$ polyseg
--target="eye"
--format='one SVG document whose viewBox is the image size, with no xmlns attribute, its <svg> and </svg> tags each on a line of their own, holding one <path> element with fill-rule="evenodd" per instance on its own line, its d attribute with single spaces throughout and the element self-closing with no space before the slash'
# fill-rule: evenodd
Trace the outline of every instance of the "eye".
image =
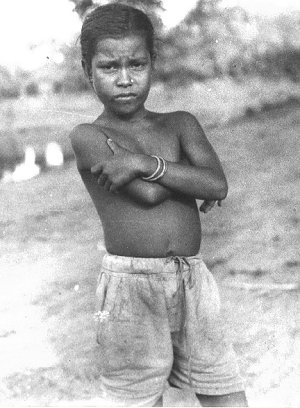
<svg viewBox="0 0 300 408">
<path fill-rule="evenodd" d="M 101 69 L 106 72 L 112 72 L 116 70 L 117 70 L 118 67 L 114 64 L 103 64 L 105 65 L 101 65 L 100 68 Z"/>
<path fill-rule="evenodd" d="M 132 61 L 130 65 L 131 67 L 132 68 L 138 70 L 143 69 L 145 66 L 146 65 L 145 62 L 141 61 L 133 61 L 133 63 Z"/>
</svg>

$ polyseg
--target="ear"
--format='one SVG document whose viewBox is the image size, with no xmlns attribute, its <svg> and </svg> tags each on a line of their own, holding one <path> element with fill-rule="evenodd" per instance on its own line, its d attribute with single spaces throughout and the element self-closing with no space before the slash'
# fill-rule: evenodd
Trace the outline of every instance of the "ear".
<svg viewBox="0 0 300 408">
<path fill-rule="evenodd" d="M 157 56 L 156 52 L 153 52 L 153 53 L 151 57 L 151 62 L 152 68 L 155 68 L 156 64 Z"/>
<path fill-rule="evenodd" d="M 91 76 L 91 71 L 89 67 L 88 66 L 88 65 L 85 60 L 81 60 L 82 68 L 86 77 L 90 80 Z"/>
<path fill-rule="evenodd" d="M 88 65 L 85 60 L 81 60 L 82 67 L 85 75 L 89 82 L 92 88 L 94 89 L 92 77 L 90 66 L 89 68 Z"/>
<path fill-rule="evenodd" d="M 157 72 L 156 67 L 156 63 L 155 63 L 156 61 L 154 57 L 152 60 L 151 58 L 151 82 L 156 80 Z"/>
</svg>

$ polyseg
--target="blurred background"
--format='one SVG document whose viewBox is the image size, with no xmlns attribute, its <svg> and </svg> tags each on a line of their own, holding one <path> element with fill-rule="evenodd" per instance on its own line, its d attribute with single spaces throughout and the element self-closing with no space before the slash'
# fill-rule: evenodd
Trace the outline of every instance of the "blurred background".
<svg viewBox="0 0 300 408">
<path fill-rule="evenodd" d="M 149 100 L 149 107 L 156 106 L 160 100 L 158 108 L 164 110 L 177 108 L 185 107 L 188 101 L 189 109 L 199 115 L 203 124 L 217 124 L 282 104 L 299 101 L 300 50 L 300 6 L 297 0 L 255 1 L 239 0 L 189 0 L 185 1 L 129 0 L 126 3 L 141 7 L 150 13 L 156 26 L 158 54 L 155 75 L 155 86 Z M 59 141 L 67 159 L 72 155 L 69 145 L 61 135 L 61 131 L 69 130 L 73 125 L 93 118 L 99 111 L 99 105 L 91 94 L 81 69 L 79 39 L 82 17 L 93 4 L 103 4 L 107 2 L 80 0 L 33 0 L 17 1 L 1 1 L 0 49 L 0 96 L 1 116 L 0 131 L 5 133 L 5 142 L 11 129 L 15 129 L 13 150 L 18 146 L 16 158 L 10 158 L 11 152 L 0 160 L 0 171 L 3 175 L 4 169 L 13 166 L 15 161 L 24 158 L 24 145 L 34 145 L 37 160 L 41 165 L 45 140 Z M 28 127 L 37 128 L 41 123 L 40 136 L 28 135 Z M 59 135 L 52 134 L 55 127 Z M 45 126 L 49 126 L 44 137 Z"/>
<path fill-rule="evenodd" d="M 229 182 L 229 194 L 223 206 L 202 217 L 204 239 L 202 249 L 203 256 L 218 282 L 224 306 L 224 319 L 238 355 L 251 406 L 298 407 L 300 403 L 299 382 L 300 341 L 299 240 L 299 199 L 300 61 L 300 4 L 298 0 L 128 0 L 122 2 L 141 8 L 149 13 L 156 27 L 158 52 L 153 86 L 146 105 L 149 109 L 164 111 L 184 109 L 196 115 L 221 159 Z M 0 277 L 0 404 L 20 405 L 103 405 L 99 393 L 99 371 L 94 335 L 93 309 L 95 285 L 104 249 L 101 225 L 77 173 L 68 135 L 75 124 L 93 121 L 101 111 L 101 106 L 89 88 L 81 69 L 79 40 L 82 18 L 91 7 L 109 1 L 83 0 L 0 0 Z M 198 406 L 191 394 L 166 394 L 166 403 L 179 406 Z"/>
</svg>

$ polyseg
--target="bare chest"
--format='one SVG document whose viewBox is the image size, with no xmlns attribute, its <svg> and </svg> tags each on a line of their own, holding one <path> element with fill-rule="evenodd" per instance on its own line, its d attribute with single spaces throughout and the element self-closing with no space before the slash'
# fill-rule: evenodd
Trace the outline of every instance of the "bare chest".
<svg viewBox="0 0 300 408">
<path fill-rule="evenodd" d="M 117 142 L 117 143 L 133 152 L 138 153 L 161 156 L 170 161 L 179 161 L 181 153 L 180 150 L 180 142 L 175 130 L 165 128 L 159 129 L 150 127 L 145 129 L 139 129 L 135 128 L 129 129 L 125 129 L 121 132 L 110 129 L 105 131 L 106 135 Z"/>
</svg>

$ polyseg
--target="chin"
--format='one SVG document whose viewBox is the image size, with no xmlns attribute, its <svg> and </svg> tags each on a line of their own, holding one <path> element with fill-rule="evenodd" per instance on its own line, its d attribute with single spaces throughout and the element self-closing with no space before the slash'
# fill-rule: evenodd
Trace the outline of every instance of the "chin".
<svg viewBox="0 0 300 408">
<path fill-rule="evenodd" d="M 115 114 L 121 116 L 131 116 L 139 112 L 140 108 L 136 109 L 129 106 L 125 106 L 120 109 L 120 108 L 114 110 Z"/>
</svg>

